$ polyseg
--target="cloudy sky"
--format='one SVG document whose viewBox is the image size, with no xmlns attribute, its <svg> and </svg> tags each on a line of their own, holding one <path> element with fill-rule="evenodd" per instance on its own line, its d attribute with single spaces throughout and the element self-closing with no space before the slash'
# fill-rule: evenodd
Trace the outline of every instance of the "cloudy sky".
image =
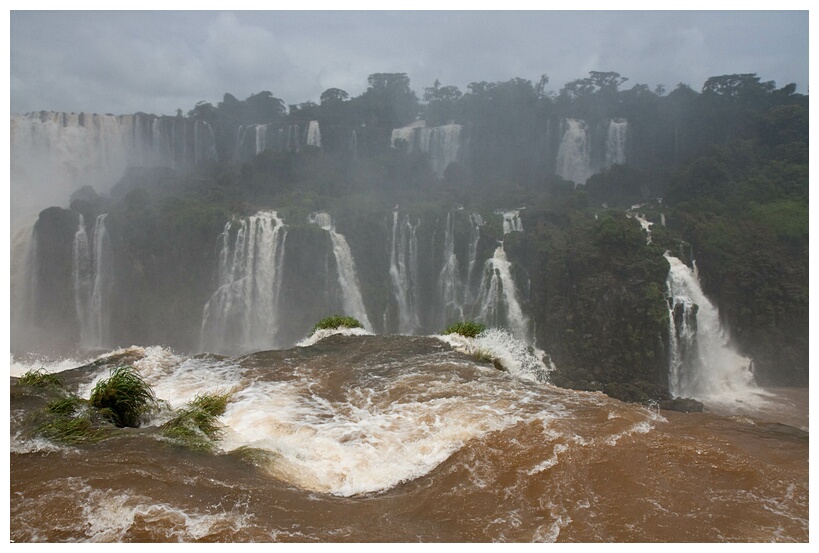
<svg viewBox="0 0 819 553">
<path fill-rule="evenodd" d="M 324 90 L 337 86 L 355 97 L 366 89 L 368 75 L 378 72 L 405 72 L 418 96 L 437 79 L 465 90 L 470 81 L 504 81 L 518 76 L 536 82 L 544 72 L 551 78 L 547 89 L 558 91 L 566 82 L 587 76 L 589 71 L 615 71 L 629 79 L 623 87 L 664 84 L 668 92 L 681 82 L 699 91 L 707 77 L 732 73 L 754 73 L 781 86 L 794 82 L 798 92 L 808 93 L 808 11 L 507 11 L 386 11 L 265 11 L 182 11 L 92 12 L 12 11 L 10 15 L 10 104 L 12 114 L 38 110 L 174 114 L 179 107 L 186 112 L 201 100 L 216 104 L 226 91 L 241 99 L 266 89 L 289 104 L 318 100 Z"/>
</svg>

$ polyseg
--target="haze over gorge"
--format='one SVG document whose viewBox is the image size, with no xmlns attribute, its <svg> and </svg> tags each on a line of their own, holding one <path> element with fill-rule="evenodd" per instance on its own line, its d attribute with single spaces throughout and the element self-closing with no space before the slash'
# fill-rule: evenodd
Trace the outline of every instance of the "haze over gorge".
<svg viewBox="0 0 819 553">
<path fill-rule="evenodd" d="M 359 96 L 331 87 L 315 101 L 289 105 L 269 91 L 199 103 L 175 115 L 38 112 L 11 115 L 11 538 L 15 541 L 808 541 L 808 96 L 749 72 L 714 76 L 700 86 L 648 87 L 612 71 L 593 71 L 550 93 L 549 78 L 470 83 L 465 90 L 438 82 L 415 91 L 406 73 L 373 73 Z M 71 445 L 38 432 L 34 414 L 54 399 L 17 379 L 40 366 L 61 376 L 64 392 L 86 398 L 112 368 L 133 366 L 161 401 L 135 432 Z M 211 391 L 230 395 L 207 452 L 188 450 L 163 438 L 162 430 L 177 410 Z M 316 322 L 335 313 L 356 318 L 361 328 L 313 332 Z M 486 327 L 475 338 L 445 333 L 446 327 L 468 320 Z"/>
</svg>

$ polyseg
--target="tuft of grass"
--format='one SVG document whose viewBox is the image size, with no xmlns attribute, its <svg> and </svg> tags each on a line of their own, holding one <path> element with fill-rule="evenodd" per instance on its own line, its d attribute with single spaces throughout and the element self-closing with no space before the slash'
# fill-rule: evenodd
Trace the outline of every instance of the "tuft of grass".
<svg viewBox="0 0 819 553">
<path fill-rule="evenodd" d="M 442 332 L 443 335 L 456 333 L 469 338 L 474 338 L 487 328 L 484 324 L 471 321 L 461 321 L 450 326 Z"/>
<path fill-rule="evenodd" d="M 194 400 L 190 403 L 191 406 L 202 410 L 214 416 L 221 416 L 225 412 L 227 404 L 230 400 L 232 393 L 212 393 L 214 394 L 197 395 Z"/>
<path fill-rule="evenodd" d="M 90 398 L 90 404 L 101 412 L 100 413 L 118 427 L 138 427 L 142 417 L 149 412 L 157 403 L 154 392 L 133 367 L 125 365 L 111 369 L 109 378 L 99 381 L 92 392 Z"/>
<path fill-rule="evenodd" d="M 279 459 L 281 455 L 268 450 L 246 446 L 241 446 L 228 454 L 246 463 L 258 468 L 268 468 Z"/>
<path fill-rule="evenodd" d="M 322 329 L 333 329 L 341 327 L 352 328 L 363 328 L 363 326 L 356 318 L 348 316 L 333 315 L 322 319 L 317 323 L 316 323 L 312 329 L 311 334 Z"/>
<path fill-rule="evenodd" d="M 202 451 L 212 451 L 214 447 L 214 442 L 221 438 L 223 431 L 216 418 L 223 414 L 230 399 L 231 393 L 218 393 L 197 396 L 186 408 L 178 410 L 176 417 L 164 424 L 161 431 L 162 435 L 187 448 Z"/>
<path fill-rule="evenodd" d="M 35 424 L 31 432 L 32 435 L 42 437 L 55 442 L 71 445 L 95 443 L 109 437 L 111 428 L 109 423 L 95 410 L 91 408 L 87 401 L 73 395 L 69 395 L 52 401 L 34 415 Z"/>
<path fill-rule="evenodd" d="M 18 380 L 18 385 L 23 386 L 27 386 L 47 388 L 63 388 L 63 381 L 57 374 L 49 373 L 44 367 L 36 370 L 33 369 L 20 376 Z"/>
</svg>

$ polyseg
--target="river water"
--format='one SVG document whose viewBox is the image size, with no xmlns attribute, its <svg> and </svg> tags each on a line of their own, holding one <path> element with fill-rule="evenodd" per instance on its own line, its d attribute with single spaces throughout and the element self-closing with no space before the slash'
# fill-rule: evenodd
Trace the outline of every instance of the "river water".
<svg viewBox="0 0 819 553">
<path fill-rule="evenodd" d="M 486 343 L 480 347 L 503 359 L 504 372 L 438 337 L 333 335 L 286 350 L 260 352 L 240 357 L 182 356 L 161 347 L 132 347 L 102 356 L 92 365 L 60 371 L 67 389 L 87 399 L 95 382 L 117 364 L 132 364 L 170 408 L 180 408 L 200 393 L 231 391 L 233 397 L 220 421 L 225 431 L 216 453 L 189 451 L 160 438 L 158 426 L 172 416 L 165 410 L 138 429 L 119 429 L 114 437 L 93 445 L 65 446 L 26 436 L 27 416 L 45 403 L 40 394 L 11 380 L 10 535 L 17 542 L 808 542 L 808 392 L 797 390 L 762 390 L 762 402 L 720 406 L 710 412 L 683 414 L 623 403 L 601 394 L 562 389 L 543 382 L 549 368 L 518 350 L 506 353 Z M 37 364 L 12 360 L 12 376 Z"/>
</svg>

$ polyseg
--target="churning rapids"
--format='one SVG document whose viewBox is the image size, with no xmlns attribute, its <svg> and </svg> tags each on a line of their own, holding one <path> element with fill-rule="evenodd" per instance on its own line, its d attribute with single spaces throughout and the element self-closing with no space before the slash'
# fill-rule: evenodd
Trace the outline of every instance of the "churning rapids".
<svg viewBox="0 0 819 553">
<path fill-rule="evenodd" d="M 161 347 L 133 347 L 106 354 L 90 364 L 60 372 L 67 389 L 87 399 L 96 380 L 107 377 L 111 365 L 131 363 L 159 397 L 175 409 L 203 393 L 231 390 L 232 400 L 219 420 L 225 431 L 216 454 L 188 451 L 163 440 L 157 429 L 171 415 L 161 412 L 139 429 L 120 429 L 116 436 L 93 445 L 68 447 L 26 437 L 27 415 L 45 403 L 37 393 L 11 379 L 10 535 L 15 542 L 272 542 L 426 542 L 557 541 L 565 542 L 808 541 L 808 431 L 754 416 L 666 412 L 614 400 L 602 394 L 561 389 L 547 383 L 549 368 L 503 330 L 489 332 L 476 342 L 431 336 L 373 335 L 363 332 L 313 337 L 292 349 L 259 352 L 237 357 L 181 356 Z M 478 349 L 501 359 L 503 372 L 473 353 Z M 28 368 L 14 361 L 13 375 Z"/>
</svg>

